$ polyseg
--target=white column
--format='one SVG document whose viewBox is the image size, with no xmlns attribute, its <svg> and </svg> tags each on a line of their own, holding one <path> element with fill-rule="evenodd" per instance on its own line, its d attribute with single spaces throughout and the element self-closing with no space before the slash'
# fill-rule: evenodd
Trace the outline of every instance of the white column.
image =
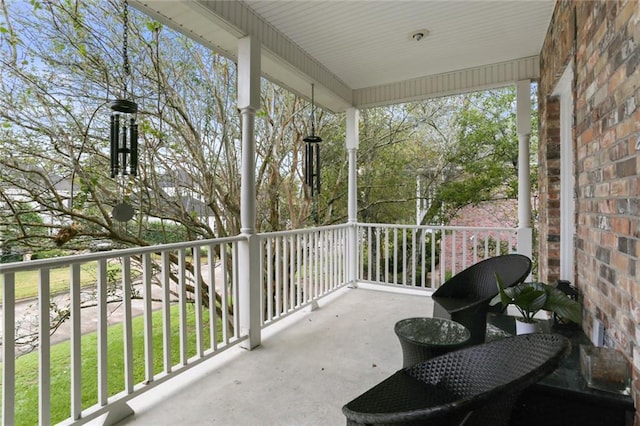
<svg viewBox="0 0 640 426">
<path fill-rule="evenodd" d="M 358 208 L 357 201 L 357 151 L 359 144 L 359 110 L 355 108 L 348 108 L 346 112 L 346 147 L 348 154 L 348 165 L 349 169 L 348 180 L 348 222 L 351 226 L 349 230 L 348 251 L 347 261 L 348 269 L 348 281 L 352 287 L 357 287 L 357 261 L 358 257 L 357 218 L 357 212 Z"/>
<path fill-rule="evenodd" d="M 516 90 L 516 115 L 519 146 L 518 169 L 518 252 L 527 256 L 532 257 L 533 249 L 531 222 L 531 196 L 530 173 L 530 157 L 531 113 L 530 80 L 517 81 Z"/>
<path fill-rule="evenodd" d="M 348 152 L 348 164 L 349 168 L 348 185 L 348 219 L 349 223 L 357 223 L 357 150 L 359 146 L 359 110 L 355 108 L 348 108 L 346 112 L 346 148 Z"/>
<path fill-rule="evenodd" d="M 247 334 L 249 338 L 242 342 L 241 346 L 246 349 L 252 349 L 260 344 L 261 340 L 260 328 L 260 296 L 259 241 L 255 233 L 256 202 L 255 163 L 255 116 L 260 107 L 260 57 L 261 51 L 259 41 L 248 36 L 238 41 L 238 107 L 241 113 L 242 121 L 241 193 L 240 203 L 241 215 L 241 233 L 247 238 L 239 243 L 239 266 L 238 270 L 239 286 L 239 301 L 233 301 L 240 304 L 240 331 L 242 335 Z"/>
</svg>

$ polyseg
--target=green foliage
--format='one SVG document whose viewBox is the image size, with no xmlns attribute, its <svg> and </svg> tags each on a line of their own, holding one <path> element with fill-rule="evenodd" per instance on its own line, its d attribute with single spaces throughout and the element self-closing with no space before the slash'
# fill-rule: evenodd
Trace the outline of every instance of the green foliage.
<svg viewBox="0 0 640 426">
<path fill-rule="evenodd" d="M 39 259 L 46 259 L 64 256 L 69 254 L 71 253 L 67 250 L 56 249 L 53 249 L 49 250 L 44 250 L 33 253 L 32 257 L 30 257 L 34 260 Z"/>
<path fill-rule="evenodd" d="M 497 199 L 517 199 L 518 181 L 518 140 L 515 119 L 515 88 L 511 88 L 474 93 L 460 97 L 461 103 L 460 107 L 455 113 L 455 128 L 457 133 L 455 140 L 443 154 L 443 163 L 438 184 L 434 189 L 434 201 L 430 207 L 426 218 L 426 222 L 447 223 L 454 216 L 458 210 L 468 205 L 476 205 L 482 202 Z"/>
<path fill-rule="evenodd" d="M 183 225 L 174 223 L 157 222 L 148 222 L 144 228 L 142 234 L 142 238 L 152 244 L 161 244 L 181 242 L 186 240 L 186 231 Z"/>
<path fill-rule="evenodd" d="M 505 288 L 500 275 L 496 273 L 497 284 L 499 292 L 490 302 L 491 306 L 501 303 L 503 307 L 513 305 L 517 308 L 525 322 L 534 322 L 534 317 L 540 310 L 544 310 L 552 312 L 563 318 L 570 320 L 580 325 L 582 318 L 581 306 L 578 302 L 570 298 L 561 291 L 550 285 L 538 282 L 525 282 L 512 287 Z"/>
</svg>

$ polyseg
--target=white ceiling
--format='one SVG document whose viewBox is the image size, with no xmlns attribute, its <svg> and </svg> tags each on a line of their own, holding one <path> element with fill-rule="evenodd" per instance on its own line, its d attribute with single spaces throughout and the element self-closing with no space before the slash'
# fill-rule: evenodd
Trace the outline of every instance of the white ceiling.
<svg viewBox="0 0 640 426">
<path fill-rule="evenodd" d="M 351 88 L 357 89 L 483 65 L 539 54 L 553 8 L 554 1 L 392 1 L 282 1 L 244 0 L 249 7 L 324 65 Z M 426 29 L 431 33 L 417 43 L 409 37 L 412 31 Z"/>
<path fill-rule="evenodd" d="M 320 86 L 320 102 L 337 111 L 355 102 L 351 94 L 422 78 L 519 60 L 538 56 L 555 6 L 555 0 L 412 0 L 257 0 L 229 1 L 133 0 L 133 5 L 228 56 L 234 57 L 238 38 L 250 34 L 260 37 L 267 53 L 263 61 L 263 70 L 267 76 L 301 94 L 308 95 L 304 87 L 313 82 Z M 427 29 L 430 34 L 418 42 L 409 37 L 413 31 Z M 340 102 L 329 100 L 331 94 L 341 98 Z M 383 98 L 369 103 L 392 102 Z M 410 95 L 404 94 L 396 100 L 409 99 Z"/>
</svg>

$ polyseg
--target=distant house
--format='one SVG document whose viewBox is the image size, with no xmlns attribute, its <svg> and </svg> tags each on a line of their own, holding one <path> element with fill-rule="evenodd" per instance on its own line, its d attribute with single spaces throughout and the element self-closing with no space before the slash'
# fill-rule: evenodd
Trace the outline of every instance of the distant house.
<svg viewBox="0 0 640 426">
<path fill-rule="evenodd" d="M 444 241 L 445 248 L 447 253 L 455 253 L 455 270 L 460 271 L 464 267 L 473 264 L 476 257 L 484 257 L 484 253 L 488 251 L 490 255 L 506 254 L 512 251 L 516 244 L 512 237 L 498 231 L 491 231 L 488 238 L 477 239 L 474 235 L 466 235 L 460 232 L 456 233 L 455 238 L 450 238 Z M 460 210 L 449 225 L 457 227 L 466 227 L 509 228 L 513 229 L 517 227 L 518 209 L 518 201 L 509 199 L 483 202 L 475 206 L 468 206 Z M 466 253 L 462 252 L 466 246 Z M 467 238 L 466 244 L 462 241 Z"/>
</svg>

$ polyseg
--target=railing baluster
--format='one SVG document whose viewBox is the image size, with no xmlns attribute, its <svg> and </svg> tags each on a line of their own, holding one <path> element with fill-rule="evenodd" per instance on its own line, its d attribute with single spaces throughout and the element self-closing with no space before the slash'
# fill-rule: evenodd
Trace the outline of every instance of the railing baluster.
<svg viewBox="0 0 640 426">
<path fill-rule="evenodd" d="M 471 236 L 473 243 L 472 247 L 473 255 L 473 264 L 477 263 L 478 261 L 478 249 L 477 245 L 478 237 L 478 232 L 474 230 L 472 237 Z"/>
<path fill-rule="evenodd" d="M 295 306 L 299 307 L 303 304 L 302 295 L 302 242 L 301 244 L 302 237 L 300 234 L 296 234 L 296 251 L 295 249 L 296 257 L 296 278 L 295 282 L 296 286 L 296 302 Z"/>
<path fill-rule="evenodd" d="M 306 303 L 311 300 L 310 294 L 309 277 L 309 273 L 308 269 L 309 265 L 309 258 L 308 260 L 309 253 L 309 249 L 308 234 L 304 233 L 302 236 L 302 272 L 303 294 L 303 303 Z"/>
<path fill-rule="evenodd" d="M 203 357 L 204 353 L 203 322 L 202 307 L 202 291 L 200 283 L 201 275 L 201 270 L 200 247 L 196 245 L 193 249 L 194 280 L 195 317 L 196 335 L 196 349 L 198 357 Z"/>
<path fill-rule="evenodd" d="M 295 256 L 295 248 L 294 239 L 293 235 L 289 235 L 289 260 L 288 264 L 289 286 L 289 308 L 291 311 L 295 309 L 296 305 L 296 296 L 295 283 L 296 271 L 295 267 L 296 263 Z"/>
<path fill-rule="evenodd" d="M 282 240 L 282 254 L 281 258 L 282 276 L 282 313 L 285 314 L 289 311 L 289 280 L 288 249 L 288 238 L 284 237 L 283 236 Z"/>
<path fill-rule="evenodd" d="M 333 242 L 333 234 L 332 230 L 322 232 L 325 234 L 325 244 L 324 257 L 326 261 L 326 265 L 325 267 L 326 273 L 325 275 L 326 277 L 325 282 L 326 280 L 325 290 L 324 294 L 326 294 L 329 290 L 333 288 L 333 247 L 334 249 Z"/>
<path fill-rule="evenodd" d="M 484 256 L 485 258 L 489 256 L 490 256 L 489 247 L 489 234 L 487 233 L 485 234 L 484 245 Z"/>
<path fill-rule="evenodd" d="M 108 311 L 108 301 L 107 297 L 108 283 L 108 265 L 106 259 L 100 259 L 97 264 L 97 301 L 98 313 L 97 326 L 98 376 L 98 402 L 102 407 L 108 403 L 108 331 L 108 325 L 107 321 Z"/>
<path fill-rule="evenodd" d="M 312 260 L 311 264 L 312 268 L 311 272 L 313 279 L 313 299 L 319 298 L 320 293 L 320 272 L 319 267 L 320 263 L 319 256 L 320 248 L 319 250 L 320 240 L 320 236 L 318 231 L 315 231 L 311 234 L 313 239 L 312 242 Z"/>
<path fill-rule="evenodd" d="M 322 230 L 317 230 L 318 244 L 316 257 L 316 261 L 318 265 L 318 291 L 317 296 L 319 297 L 324 294 L 326 278 L 325 263 L 325 235 Z"/>
<path fill-rule="evenodd" d="M 143 282 L 143 297 L 144 307 L 143 318 L 144 336 L 144 351 L 145 373 L 145 382 L 150 383 L 154 381 L 153 346 L 153 336 L 152 315 L 153 311 L 152 298 L 152 287 L 151 289 L 153 272 L 151 264 L 151 255 L 145 252 L 142 256 Z"/>
<path fill-rule="evenodd" d="M 462 234 L 462 256 L 461 254 L 462 260 L 462 269 L 466 269 L 467 265 L 467 231 L 463 229 Z"/>
<path fill-rule="evenodd" d="M 232 285 L 233 302 L 234 322 L 234 335 L 237 339 L 241 337 L 240 330 L 240 316 L 239 311 L 240 307 L 239 296 L 238 273 L 238 269 L 239 265 L 238 260 L 238 243 L 236 242 L 231 243 L 232 257 L 232 275 L 231 279 Z"/>
<path fill-rule="evenodd" d="M 390 230 L 386 227 L 379 228 L 384 235 L 384 256 L 385 260 L 384 267 L 384 282 L 388 284 L 391 282 L 389 277 L 390 273 L 390 257 L 389 234 Z"/>
<path fill-rule="evenodd" d="M 50 349 L 50 272 L 48 268 L 42 268 L 39 274 L 39 374 L 39 425 L 47 425 L 51 423 L 50 417 L 51 395 L 51 379 L 50 368 L 51 364 Z M 7 309 L 8 307 L 5 302 L 3 308 Z"/>
<path fill-rule="evenodd" d="M 80 298 L 81 282 L 81 273 L 80 264 L 75 263 L 71 265 L 70 281 L 71 280 L 70 288 L 71 306 L 71 363 L 71 417 L 74 421 L 80 418 L 82 409 L 82 393 L 81 370 L 82 365 L 81 358 L 81 302 Z"/>
<path fill-rule="evenodd" d="M 179 321 L 179 346 L 180 362 L 183 366 L 187 364 L 187 322 L 186 299 L 186 267 L 185 250 L 181 248 L 178 252 L 178 299 Z"/>
<path fill-rule="evenodd" d="M 267 291 L 267 318 L 270 322 L 274 316 L 274 305 L 273 300 L 274 296 L 273 287 L 273 239 L 267 239 L 267 257 L 266 261 L 267 267 L 266 283 Z"/>
<path fill-rule="evenodd" d="M 380 282 L 381 270 L 381 244 L 382 232 L 380 227 L 376 227 L 374 230 L 374 233 L 376 241 L 376 259 L 375 263 L 376 273 L 376 281 Z"/>
<path fill-rule="evenodd" d="M 229 315 L 228 311 L 229 303 L 229 297 L 228 290 L 229 286 L 227 266 L 227 248 L 226 244 L 222 244 L 221 247 L 222 279 L 221 289 L 222 289 L 221 295 L 222 303 L 221 310 L 222 308 L 222 321 L 223 341 L 225 345 L 229 345 Z"/>
<path fill-rule="evenodd" d="M 436 262 L 435 264 L 436 256 L 437 233 L 438 232 L 434 229 L 431 235 L 430 242 L 431 260 L 430 258 L 431 268 L 431 280 L 430 287 L 435 290 L 436 286 Z"/>
<path fill-rule="evenodd" d="M 274 259 L 275 267 L 275 317 L 279 317 L 282 313 L 282 309 L 281 305 L 282 297 L 281 284 L 282 286 L 281 278 L 282 274 L 281 267 L 281 238 L 276 236 L 275 240 L 275 261 Z"/>
<path fill-rule="evenodd" d="M 162 306 L 163 328 L 163 360 L 164 372 L 168 374 L 172 371 L 173 365 L 171 347 L 171 311 L 170 288 L 171 278 L 170 253 L 167 251 L 162 251 L 161 257 L 162 267 Z"/>
<path fill-rule="evenodd" d="M 215 351 L 217 348 L 217 320 L 216 297 L 216 277 L 215 272 L 216 268 L 215 257 L 215 246 L 211 243 L 208 248 L 209 280 L 209 317 L 210 339 L 210 348 Z"/>
<path fill-rule="evenodd" d="M 15 275 L 12 271 L 4 274 L 2 319 L 3 318 L 3 343 L 2 347 L 3 359 L 2 367 L 3 371 L 2 380 L 2 421 L 3 425 L 13 425 L 15 422 Z"/>
<path fill-rule="evenodd" d="M 402 231 L 403 241 L 401 253 L 402 253 L 402 283 L 403 285 L 407 285 L 407 255 L 406 257 L 407 251 L 407 234 L 406 229 L 403 228 Z"/>
<path fill-rule="evenodd" d="M 421 251 L 421 257 L 420 262 L 422 274 L 421 272 L 421 281 L 420 286 L 424 288 L 426 285 L 426 281 L 429 271 L 429 267 L 426 263 L 426 243 L 427 229 L 422 229 L 420 240 Z"/>
<path fill-rule="evenodd" d="M 367 279 L 370 280 L 373 278 L 372 273 L 372 264 L 373 266 L 372 257 L 373 250 L 372 237 L 372 227 L 368 226 L 367 229 L 367 249 L 368 247 L 367 254 Z M 365 244 L 362 244 L 362 250 L 364 250 Z M 363 267 L 364 270 L 364 264 Z"/>
<path fill-rule="evenodd" d="M 131 295 L 132 295 L 131 270 L 131 260 L 129 256 L 123 256 L 123 281 L 122 279 L 124 320 L 123 324 L 124 340 L 124 355 L 125 387 L 126 393 L 132 393 L 134 388 L 133 363 L 133 341 L 132 320 L 133 322 Z"/>
<path fill-rule="evenodd" d="M 451 250 L 452 254 L 451 267 L 451 276 L 455 275 L 458 271 L 457 254 L 458 250 L 457 249 L 458 245 L 457 242 L 458 238 L 458 234 L 456 230 L 452 230 L 451 241 Z"/>
</svg>

